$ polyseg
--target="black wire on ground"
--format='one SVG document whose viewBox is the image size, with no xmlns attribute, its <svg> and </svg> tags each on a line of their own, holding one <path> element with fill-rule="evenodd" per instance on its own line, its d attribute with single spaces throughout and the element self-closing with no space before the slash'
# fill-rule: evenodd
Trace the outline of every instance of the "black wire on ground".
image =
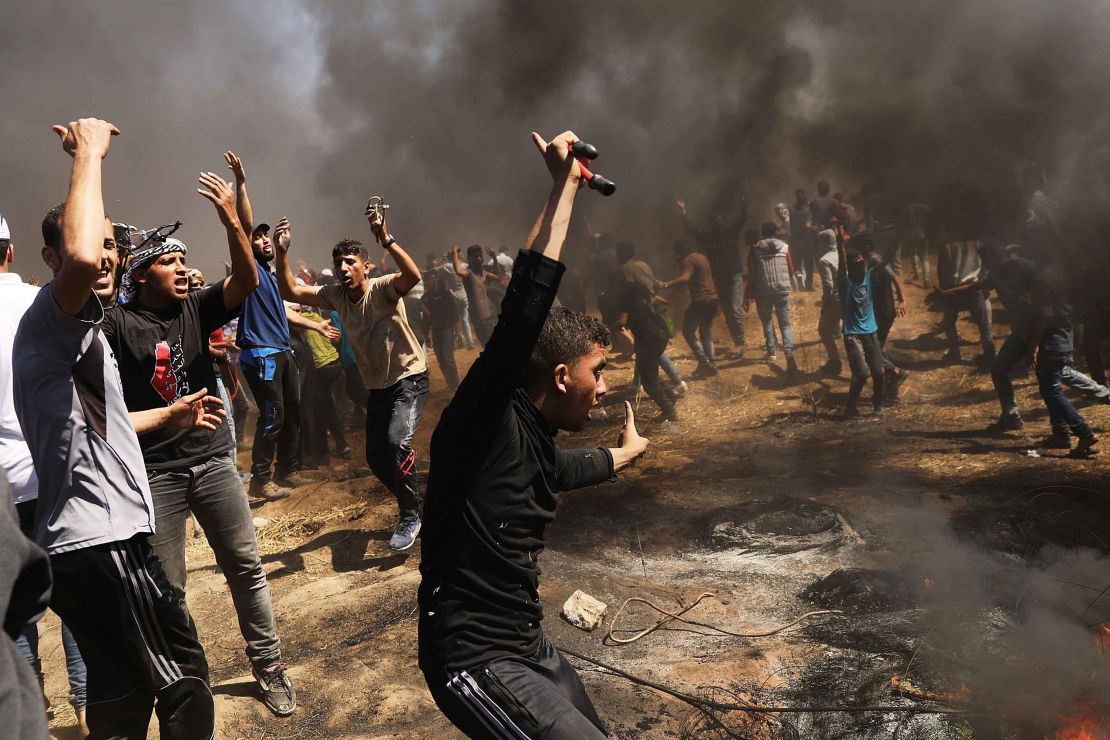
<svg viewBox="0 0 1110 740">
<path fill-rule="evenodd" d="M 973 715 L 971 710 L 945 707 L 900 706 L 886 705 L 842 706 L 785 706 L 763 705 L 748 703 L 724 703 L 697 697 L 632 674 L 615 667 L 561 646 L 557 646 L 561 652 L 587 662 L 637 684 L 657 690 L 686 702 L 699 709 L 709 708 L 721 711 L 738 711 L 756 713 L 812 713 L 835 712 L 855 713 L 860 712 L 900 712 L 921 714 Z"/>
</svg>

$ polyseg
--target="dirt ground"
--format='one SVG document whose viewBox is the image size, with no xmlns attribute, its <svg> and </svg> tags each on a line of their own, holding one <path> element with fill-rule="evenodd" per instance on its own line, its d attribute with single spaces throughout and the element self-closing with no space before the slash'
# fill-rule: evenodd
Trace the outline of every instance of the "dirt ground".
<svg viewBox="0 0 1110 740">
<path fill-rule="evenodd" d="M 1026 565 L 1053 539 L 1039 530 L 1038 491 L 1056 491 L 1052 522 L 1065 511 L 1096 536 L 1095 520 L 1106 521 L 1104 460 L 1027 454 L 1050 429 L 1032 377 L 1015 381 L 1027 428 L 996 437 L 984 431 L 999 412 L 989 377 L 974 370 L 973 325 L 963 317 L 964 364 L 943 363 L 938 314 L 925 311 L 923 288 L 909 287 L 911 314 L 894 325 L 892 357 L 912 372 L 899 403 L 880 419 L 844 420 L 847 377 L 818 381 L 815 371 L 824 359 L 816 334 L 818 293 L 795 293 L 794 333 L 803 381 L 787 381 L 782 352 L 772 364 L 763 360 L 761 332 L 754 310 L 748 315 L 746 359 L 723 359 L 720 377 L 694 382 L 679 408 L 681 434 L 664 434 L 649 399 L 634 397 L 642 432 L 652 440 L 649 454 L 617 482 L 565 495 L 541 562 L 546 634 L 557 644 L 693 695 L 792 706 L 883 704 L 912 707 L 923 703 L 890 691 L 889 677 L 907 672 L 933 691 L 957 690 L 956 675 L 923 669 L 935 627 L 912 609 L 899 611 L 897 586 L 866 591 L 878 602 L 883 624 L 908 626 L 867 632 L 868 620 L 842 622 L 824 615 L 766 639 L 710 635 L 705 628 L 674 624 L 626 647 L 608 643 L 604 636 L 616 607 L 630 597 L 645 597 L 668 609 L 711 593 L 688 617 L 743 635 L 769 631 L 823 605 L 801 594 L 838 569 L 863 568 L 914 574 L 911 590 L 949 577 L 913 570 L 951 543 L 969 542 Z M 301 705 L 293 718 L 275 719 L 256 699 L 228 591 L 203 537 L 189 541 L 189 604 L 208 655 L 222 738 L 447 738 L 459 736 L 435 709 L 416 665 L 416 599 L 419 551 L 392 555 L 386 544 L 397 511 L 392 498 L 354 458 L 334 463 L 331 480 L 300 488 L 288 499 L 255 507 L 269 522 L 258 533 L 285 654 Z M 883 712 L 850 715 L 763 715 L 740 712 L 704 713 L 681 701 L 573 659 L 612 737 L 1035 737 L 996 720 Z M 42 630 L 48 693 L 58 711 L 53 723 L 56 738 L 74 738 L 56 617 L 48 614 Z M 610 605 L 604 628 L 585 634 L 559 617 L 562 603 L 578 588 Z M 433 391 L 415 445 L 425 471 L 429 436 L 447 399 L 438 366 L 432 368 Z M 579 434 L 560 438 L 564 446 L 612 445 L 620 425 L 616 411 Z M 606 372 L 613 410 L 628 394 L 632 363 L 613 361 Z M 1096 429 L 1108 427 L 1110 408 L 1070 395 Z M 624 626 L 649 626 L 657 616 L 639 605 L 620 618 Z M 695 364 L 680 336 L 671 342 L 672 355 L 687 375 Z M 717 317 L 718 347 L 729 344 L 721 317 Z M 995 316 L 996 346 L 1008 330 Z M 932 536 L 941 529 L 952 533 L 951 541 Z M 458 354 L 464 366 L 474 354 Z"/>
</svg>

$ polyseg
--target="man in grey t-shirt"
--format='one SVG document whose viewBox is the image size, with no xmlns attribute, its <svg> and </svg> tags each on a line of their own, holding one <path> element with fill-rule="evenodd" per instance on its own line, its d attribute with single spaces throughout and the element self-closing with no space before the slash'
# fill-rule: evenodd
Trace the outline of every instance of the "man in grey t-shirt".
<svg viewBox="0 0 1110 740">
<path fill-rule="evenodd" d="M 215 428 L 221 418 L 208 410 L 212 400 L 203 389 L 166 407 L 128 414 L 114 357 L 99 326 L 104 314 L 99 297 L 114 293 L 119 261 L 111 223 L 104 214 L 100 165 L 118 128 L 98 119 L 85 119 L 54 129 L 73 160 L 68 200 L 52 209 L 43 222 L 44 258 L 55 276 L 39 293 L 19 324 L 13 350 L 14 405 L 40 481 L 35 540 L 48 552 L 55 583 L 50 605 L 70 628 L 88 667 L 88 726 L 96 737 L 144 737 L 156 701 L 162 738 L 208 738 L 214 731 L 214 710 L 205 658 L 192 624 L 146 540 L 154 530 L 153 509 L 137 435 L 164 426 Z"/>
</svg>

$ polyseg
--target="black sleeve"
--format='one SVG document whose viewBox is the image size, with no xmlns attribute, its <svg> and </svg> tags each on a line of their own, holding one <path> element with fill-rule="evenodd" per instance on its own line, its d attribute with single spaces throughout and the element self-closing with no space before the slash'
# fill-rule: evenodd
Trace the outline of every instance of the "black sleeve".
<svg viewBox="0 0 1110 740">
<path fill-rule="evenodd" d="M 693 239 L 700 244 L 704 242 L 707 236 L 707 232 L 695 226 L 686 213 L 682 213 L 682 221 L 685 232 Z"/>
<path fill-rule="evenodd" d="M 225 280 L 221 280 L 213 284 L 197 291 L 189 295 L 188 300 L 195 302 L 198 308 L 198 312 L 205 341 L 213 331 L 222 327 L 238 315 L 238 311 L 229 311 L 225 305 L 223 293 Z"/>
<path fill-rule="evenodd" d="M 118 350 L 116 340 L 121 334 L 125 333 L 121 326 L 124 310 L 117 305 L 105 310 L 99 327 L 112 347 Z"/>
<path fill-rule="evenodd" d="M 497 325 L 486 347 L 473 364 L 443 414 L 442 420 L 446 427 L 477 441 L 490 438 L 497 431 L 517 389 L 524 383 L 529 359 L 555 298 L 565 266 L 538 253 L 521 251 L 514 265 L 512 278 L 506 291 Z"/>
<path fill-rule="evenodd" d="M 602 482 L 615 480 L 616 476 L 612 455 L 607 448 L 594 448 L 590 449 L 556 450 L 556 472 L 558 489 L 565 491 L 595 485 Z"/>
</svg>

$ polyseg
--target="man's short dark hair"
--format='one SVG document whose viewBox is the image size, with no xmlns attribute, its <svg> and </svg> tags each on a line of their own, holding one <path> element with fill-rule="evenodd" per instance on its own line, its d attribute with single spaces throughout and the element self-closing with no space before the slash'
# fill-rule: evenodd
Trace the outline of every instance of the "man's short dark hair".
<svg viewBox="0 0 1110 740">
<path fill-rule="evenodd" d="M 50 209 L 43 219 L 41 226 L 43 241 L 45 245 L 56 251 L 60 251 L 63 244 L 62 222 L 68 201 L 64 201 L 57 204 Z M 111 219 L 106 209 L 104 213 L 105 217 Z"/>
<path fill-rule="evenodd" d="M 52 249 L 57 250 L 61 249 L 63 240 L 61 223 L 64 216 L 66 206 L 66 202 L 64 201 L 52 207 L 47 213 L 42 222 L 42 231 L 43 243 Z"/>
<path fill-rule="evenodd" d="M 0 239 L 0 264 L 6 264 L 8 260 L 11 241 L 10 239 Z"/>
<path fill-rule="evenodd" d="M 467 259 L 481 259 L 483 254 L 483 248 L 478 244 L 467 246 L 466 251 Z"/>
<path fill-rule="evenodd" d="M 357 256 L 364 261 L 369 260 L 369 253 L 365 246 L 358 240 L 348 238 L 340 241 L 333 247 L 332 254 L 333 261 L 343 256 L 352 255 Z"/>
<path fill-rule="evenodd" d="M 773 222 L 768 221 L 761 224 L 761 236 L 764 238 L 769 238 L 774 237 L 778 229 L 777 225 Z"/>
<path fill-rule="evenodd" d="M 606 347 L 610 344 L 610 331 L 595 317 L 560 306 L 552 309 L 545 322 L 529 359 L 528 372 L 528 382 L 536 381 L 548 375 L 560 364 L 570 365 L 577 360 L 591 353 L 597 346 Z"/>
<path fill-rule="evenodd" d="M 830 191 L 830 185 L 827 181 L 821 180 L 817 185 L 818 194 L 821 196 L 828 196 Z"/>
<path fill-rule="evenodd" d="M 845 256 L 847 265 L 855 262 L 861 262 L 864 260 L 864 256 L 861 252 L 854 249 L 846 250 Z"/>
<path fill-rule="evenodd" d="M 621 241 L 616 246 L 616 254 L 618 262 L 623 263 L 631 259 L 635 256 L 635 248 L 633 243 L 629 241 Z"/>
</svg>

